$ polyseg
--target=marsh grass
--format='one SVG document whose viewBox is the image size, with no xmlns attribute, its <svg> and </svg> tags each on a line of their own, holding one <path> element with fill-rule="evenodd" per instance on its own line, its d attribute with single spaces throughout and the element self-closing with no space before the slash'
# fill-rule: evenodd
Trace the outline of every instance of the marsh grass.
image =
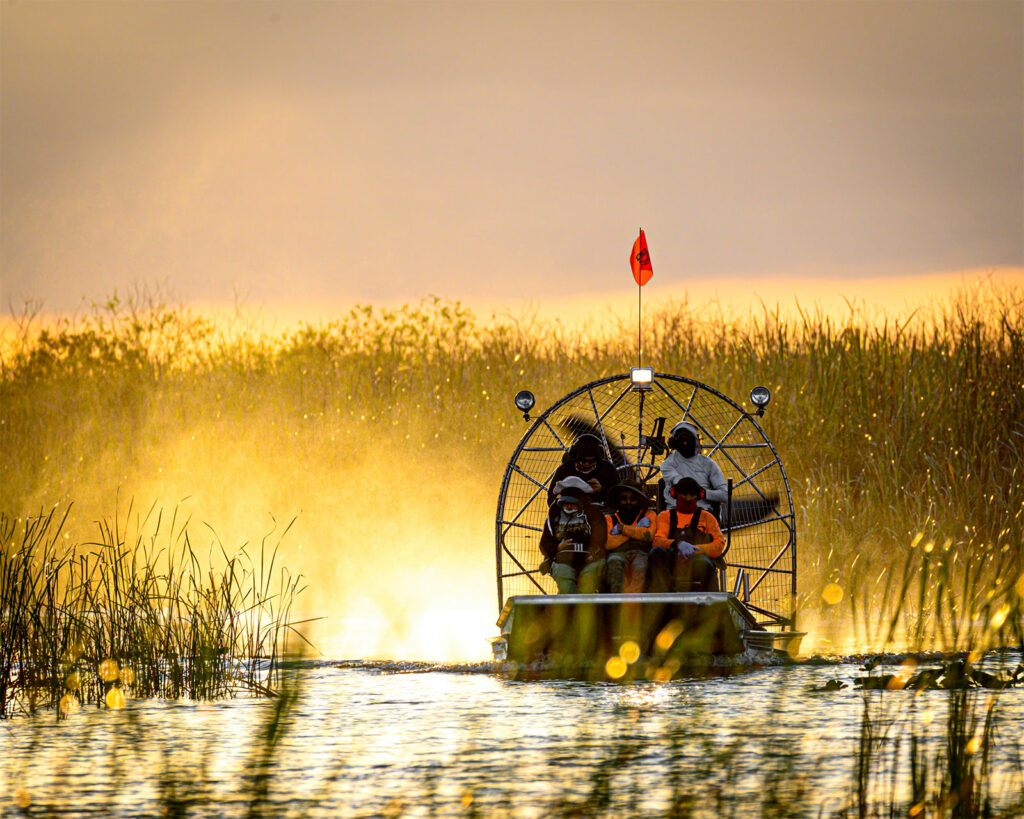
<svg viewBox="0 0 1024 819">
<path fill-rule="evenodd" d="M 850 592 L 836 608 L 849 607 L 844 620 L 853 624 L 855 642 L 879 654 L 888 651 L 921 652 L 932 650 L 981 655 L 1003 646 L 1024 646 L 1024 561 L 1019 541 L 1014 543 L 1004 531 L 994 543 L 974 544 L 961 542 L 959 548 L 948 538 L 939 545 L 920 534 L 911 539 L 902 556 L 902 566 L 894 561 L 873 565 L 867 561 L 850 573 Z"/>
<path fill-rule="evenodd" d="M 1000 729 L 999 710 L 1001 696 L 1019 697 L 1023 667 L 1006 668 L 1004 646 L 1024 646 L 1024 574 L 1019 547 L 997 541 L 977 551 L 956 549 L 949 538 L 940 547 L 920 534 L 911 541 L 901 566 L 893 566 L 874 584 L 855 578 L 848 601 L 850 621 L 858 625 L 862 640 L 878 652 L 866 663 L 859 742 L 854 759 L 850 804 L 843 817 L 907 816 L 973 818 L 1018 815 L 1024 810 L 1024 781 L 1020 737 Z M 938 670 L 931 670 L 921 652 L 939 649 L 946 660 Z M 935 711 L 946 713 L 938 729 L 932 727 Z M 1002 755 L 999 776 L 993 776 L 992 761 Z"/>
<path fill-rule="evenodd" d="M 393 310 L 363 306 L 329 322 L 270 335 L 243 321 L 222 325 L 139 293 L 125 300 L 115 297 L 89 314 L 46 326 L 24 314 L 0 345 L 0 508 L 13 515 L 60 500 L 80 500 L 100 464 L 112 475 L 106 495 L 145 476 L 161 453 L 187 442 L 195 452 L 219 452 L 227 440 L 238 463 L 265 462 L 286 480 L 300 459 L 312 470 L 369 469 L 399 450 L 496 480 L 522 428 L 509 396 L 528 386 L 543 407 L 583 381 L 626 370 L 635 360 L 635 336 L 625 322 L 608 321 L 604 332 L 582 336 L 562 326 L 510 319 L 481 322 L 461 305 L 435 299 Z M 846 588 L 901 562 L 915 534 L 964 552 L 1020 552 L 1024 526 L 1024 292 L 982 285 L 945 305 L 878 322 L 853 305 L 845 322 L 805 310 L 796 321 L 766 307 L 762 316 L 739 321 L 683 302 L 654 311 L 646 320 L 646 354 L 658 370 L 686 374 L 742 400 L 755 382 L 769 385 L 775 397 L 762 423 L 781 454 L 792 484 L 798 520 L 801 588 L 818 589 L 831 580 Z M 460 474 L 440 475 L 458 493 Z"/>
<path fill-rule="evenodd" d="M 8 717 L 18 709 L 52 708 L 64 716 L 85 703 L 120 707 L 125 696 L 212 699 L 244 690 L 259 694 L 271 693 L 279 674 L 279 661 L 299 624 L 292 619 L 293 600 L 303 589 L 303 580 L 276 566 L 279 541 L 272 543 L 267 535 L 254 556 L 244 546 L 230 555 L 221 543 L 207 555 L 198 554 L 191 541 L 187 521 L 168 520 L 156 509 L 133 519 L 131 506 L 126 512 L 100 524 L 98 540 L 81 545 L 62 538 L 63 521 L 55 512 L 19 520 L 0 514 L 0 717 Z"/>
</svg>

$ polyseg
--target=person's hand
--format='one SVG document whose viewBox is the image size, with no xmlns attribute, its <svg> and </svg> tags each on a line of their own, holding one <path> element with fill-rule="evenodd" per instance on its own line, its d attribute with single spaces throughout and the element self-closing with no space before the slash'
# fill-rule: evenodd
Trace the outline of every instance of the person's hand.
<svg viewBox="0 0 1024 819">
<path fill-rule="evenodd" d="M 617 535 L 621 534 L 621 527 L 617 522 L 611 529 L 609 534 L 613 535 Z"/>
<path fill-rule="evenodd" d="M 645 515 L 638 520 L 636 525 L 639 527 L 649 527 L 651 523 L 651 519 Z"/>
<path fill-rule="evenodd" d="M 567 539 L 563 539 L 558 543 L 559 550 L 574 550 L 574 541 Z"/>
<path fill-rule="evenodd" d="M 676 545 L 679 555 L 685 560 L 690 559 L 697 551 L 695 546 L 689 542 L 684 540 L 678 540 Z"/>
<path fill-rule="evenodd" d="M 588 484 L 593 488 L 594 492 L 599 493 L 602 491 L 602 486 L 600 482 L 595 478 L 591 478 L 593 479 L 588 480 Z"/>
<path fill-rule="evenodd" d="M 543 575 L 550 575 L 552 562 L 550 558 L 545 558 L 541 563 L 539 567 L 539 572 Z"/>
</svg>

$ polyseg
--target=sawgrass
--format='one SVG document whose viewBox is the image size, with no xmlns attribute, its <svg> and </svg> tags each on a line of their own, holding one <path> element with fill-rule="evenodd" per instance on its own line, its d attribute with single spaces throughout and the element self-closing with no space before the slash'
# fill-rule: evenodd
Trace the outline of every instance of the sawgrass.
<svg viewBox="0 0 1024 819">
<path fill-rule="evenodd" d="M 635 331 L 623 322 L 586 335 L 525 319 L 480 321 L 459 304 L 433 299 L 398 309 L 356 308 L 333 321 L 270 335 L 243 318 L 222 324 L 141 294 L 124 301 L 114 298 L 91 313 L 44 327 L 29 314 L 17 320 L 0 349 L 0 508 L 13 515 L 58 501 L 93 500 L 96 464 L 107 467 L 106 498 L 147 471 L 158 453 L 190 438 L 208 442 L 211 452 L 227 440 L 239 462 L 268 462 L 283 475 L 312 452 L 311 469 L 330 463 L 356 481 L 361 469 L 397 450 L 422 454 L 423 463 L 459 463 L 496 485 L 523 424 L 510 399 L 520 387 L 534 390 L 542 407 L 588 379 L 623 372 L 635 361 Z M 984 555 L 970 570 L 969 586 L 979 592 L 1020 576 L 1024 514 L 1024 291 L 980 286 L 947 304 L 880 321 L 853 308 L 844 321 L 809 311 L 792 320 L 767 307 L 762 315 L 740 320 L 680 303 L 646 315 L 645 356 L 658 370 L 686 374 L 743 401 L 752 385 L 767 384 L 775 396 L 761 423 L 781 454 L 793 489 L 799 534 L 799 580 L 805 610 L 821 608 L 820 589 L 832 582 L 865 602 L 890 568 L 899 572 L 917 534 L 959 556 Z M 465 475 L 431 470 L 430 480 L 447 483 L 454 498 L 462 491 Z"/>
<path fill-rule="evenodd" d="M 940 547 L 919 535 L 913 539 L 901 565 L 872 585 L 863 575 L 852 582 L 854 592 L 843 604 L 849 606 L 849 621 L 857 625 L 861 642 L 880 651 L 865 666 L 870 675 L 884 674 L 881 685 L 864 685 L 862 717 L 851 782 L 848 816 L 932 816 L 965 819 L 994 816 L 1016 816 L 1024 807 L 1024 774 L 1019 737 L 1000 723 L 1000 697 L 1019 697 L 1019 688 L 1001 693 L 999 687 L 1020 674 L 1021 668 L 1003 668 L 1006 654 L 989 650 L 1006 646 L 1024 646 L 1024 574 L 1021 570 L 1019 546 L 958 553 L 948 538 Z M 946 691 L 918 690 L 914 680 L 921 664 L 913 652 L 938 648 L 956 658 L 944 680 L 937 677 Z M 939 732 L 929 728 L 936 697 L 946 712 Z M 991 691 L 972 687 L 971 679 L 987 679 Z M 999 775 L 993 775 L 993 760 L 997 754 L 1004 757 Z M 977 669 L 987 657 L 997 660 L 997 668 Z"/>
<path fill-rule="evenodd" d="M 277 545 L 265 539 L 253 556 L 244 546 L 231 555 L 220 545 L 217 554 L 201 555 L 192 547 L 187 522 L 165 522 L 158 511 L 133 519 L 131 511 L 100 524 L 97 541 L 80 545 L 62 537 L 64 519 L 50 513 L 18 520 L 0 513 L 0 719 L 25 709 L 50 708 L 63 717 L 87 702 L 119 708 L 125 696 L 212 699 L 244 691 L 271 694 L 279 674 L 278 663 L 296 626 L 291 614 L 294 598 L 303 590 L 302 579 L 276 567 Z"/>
</svg>

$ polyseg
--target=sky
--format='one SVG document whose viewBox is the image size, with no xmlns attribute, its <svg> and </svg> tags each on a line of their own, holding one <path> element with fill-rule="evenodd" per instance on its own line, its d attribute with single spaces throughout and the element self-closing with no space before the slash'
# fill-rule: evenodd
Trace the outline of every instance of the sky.
<svg viewBox="0 0 1024 819">
<path fill-rule="evenodd" d="M 345 2 L 4 3 L 0 7 L 0 304 L 3 310 L 33 300 L 54 312 L 71 311 L 134 286 L 157 283 L 186 303 L 294 305 L 312 310 L 359 301 L 413 301 L 425 296 L 545 304 L 632 287 L 627 257 L 639 226 L 647 233 L 654 269 L 653 294 L 694 284 L 742 289 L 781 279 L 849 289 L 864 280 L 1007 268 L 1024 284 L 1024 2 L 349 3 Z"/>
</svg>

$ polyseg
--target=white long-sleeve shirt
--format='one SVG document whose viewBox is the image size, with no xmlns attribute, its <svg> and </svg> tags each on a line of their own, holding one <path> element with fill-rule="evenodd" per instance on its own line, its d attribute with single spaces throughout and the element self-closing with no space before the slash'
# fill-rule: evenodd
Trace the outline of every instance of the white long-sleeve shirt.
<svg viewBox="0 0 1024 819">
<path fill-rule="evenodd" d="M 661 470 L 665 483 L 664 498 L 670 509 L 675 503 L 669 491 L 674 484 L 684 477 L 692 477 L 706 492 L 705 498 L 697 502 L 699 507 L 711 511 L 713 502 L 725 503 L 728 498 L 728 484 L 720 467 L 709 457 L 699 453 L 685 459 L 677 450 L 669 454 L 661 465 Z"/>
</svg>

